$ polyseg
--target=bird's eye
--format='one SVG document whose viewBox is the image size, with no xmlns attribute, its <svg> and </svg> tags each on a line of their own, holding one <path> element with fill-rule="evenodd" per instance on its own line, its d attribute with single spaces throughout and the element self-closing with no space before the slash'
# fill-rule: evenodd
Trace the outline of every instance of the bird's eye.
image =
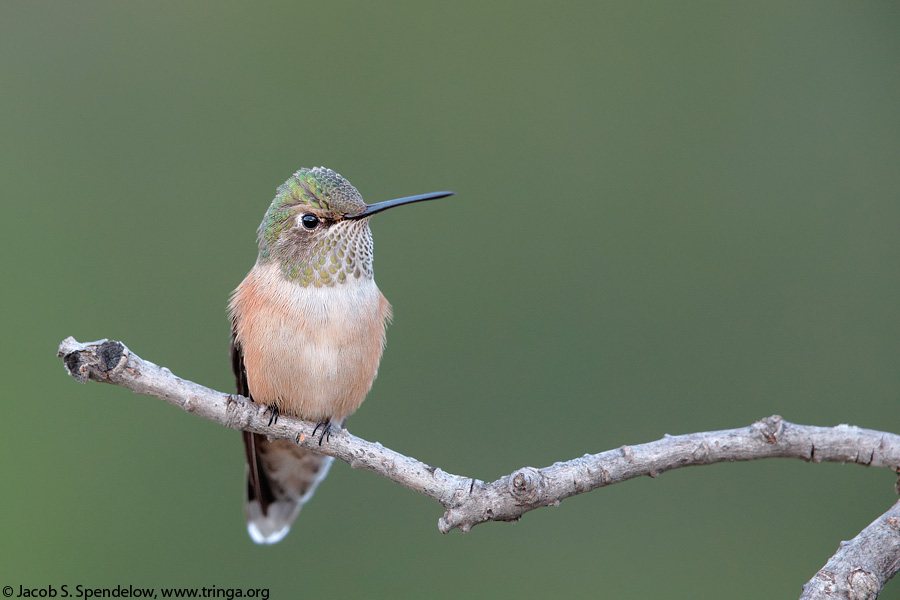
<svg viewBox="0 0 900 600">
<path fill-rule="evenodd" d="M 304 214 L 301 218 L 301 220 L 303 227 L 310 230 L 316 228 L 319 223 L 319 219 L 315 215 L 309 214 Z"/>
</svg>

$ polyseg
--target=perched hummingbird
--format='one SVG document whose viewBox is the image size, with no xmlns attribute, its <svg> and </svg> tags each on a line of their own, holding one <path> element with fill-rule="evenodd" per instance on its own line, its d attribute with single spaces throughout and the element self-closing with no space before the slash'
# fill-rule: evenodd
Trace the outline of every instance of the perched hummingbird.
<svg viewBox="0 0 900 600">
<path fill-rule="evenodd" d="M 373 280 L 373 241 L 368 217 L 394 206 L 449 196 L 454 192 L 437 192 L 366 205 L 355 187 L 329 168 L 300 169 L 279 188 L 258 229 L 259 254 L 256 263 L 232 295 L 229 305 L 232 323 L 231 354 L 238 393 L 270 408 L 273 419 L 282 414 L 316 422 L 323 428 L 319 443 L 361 405 L 375 378 L 385 343 L 385 328 L 391 317 L 391 307 Z M 308 501 L 329 470 L 333 458 L 297 447 L 287 440 L 269 440 L 263 435 L 243 432 L 247 463 L 246 513 L 248 533 L 255 543 L 272 544 L 283 539 L 303 505 Z"/>
</svg>

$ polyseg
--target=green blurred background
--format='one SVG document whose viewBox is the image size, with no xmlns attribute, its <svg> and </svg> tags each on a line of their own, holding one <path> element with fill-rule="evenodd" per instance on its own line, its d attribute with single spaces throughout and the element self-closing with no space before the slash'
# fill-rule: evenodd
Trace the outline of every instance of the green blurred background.
<svg viewBox="0 0 900 600">
<path fill-rule="evenodd" d="M 792 597 L 838 547 L 896 501 L 889 470 L 782 460 L 682 470 L 603 489 L 527 515 L 518 524 L 490 524 L 444 536 L 437 531 L 439 505 L 378 477 L 338 463 L 283 544 L 257 548 L 245 534 L 242 512 L 243 452 L 238 434 L 122 388 L 74 382 L 54 355 L 61 338 L 119 338 L 140 355 L 210 387 L 231 391 L 225 300 L 255 260 L 255 230 L 278 185 L 300 166 L 327 165 L 348 178 L 369 201 L 450 188 L 458 195 L 374 218 L 377 281 L 396 311 L 379 377 L 364 407 L 349 422 L 350 431 L 455 473 L 491 480 L 511 471 L 679 433 L 744 426 L 775 412 L 794 422 L 899 431 L 900 359 L 900 6 L 895 2 L 688 2 L 472 3 L 6 2 L 0 8 L 0 81 L 4 380 L 0 585 L 268 586 L 272 597 L 496 597 L 573 596 L 718 598 Z M 893 583 L 882 597 L 900 597 Z"/>
</svg>

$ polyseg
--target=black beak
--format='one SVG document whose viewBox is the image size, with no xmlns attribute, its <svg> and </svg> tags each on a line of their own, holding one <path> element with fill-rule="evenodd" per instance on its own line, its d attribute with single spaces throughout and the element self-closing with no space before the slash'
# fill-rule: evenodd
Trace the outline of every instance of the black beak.
<svg viewBox="0 0 900 600">
<path fill-rule="evenodd" d="M 456 192 L 448 191 L 442 191 L 423 194 L 384 201 L 367 206 L 365 210 L 357 214 L 351 215 L 345 215 L 345 218 L 353 220 L 364 218 L 393 207 L 411 203 L 442 198 L 452 195 Z"/>
</svg>

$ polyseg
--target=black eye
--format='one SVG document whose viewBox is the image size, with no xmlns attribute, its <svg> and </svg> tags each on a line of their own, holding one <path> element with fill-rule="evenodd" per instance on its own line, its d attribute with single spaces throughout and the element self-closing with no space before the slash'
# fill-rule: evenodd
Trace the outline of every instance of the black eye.
<svg viewBox="0 0 900 600">
<path fill-rule="evenodd" d="M 315 215 L 309 214 L 304 214 L 301 219 L 304 228 L 309 229 L 315 229 L 319 223 L 319 219 Z"/>
</svg>

